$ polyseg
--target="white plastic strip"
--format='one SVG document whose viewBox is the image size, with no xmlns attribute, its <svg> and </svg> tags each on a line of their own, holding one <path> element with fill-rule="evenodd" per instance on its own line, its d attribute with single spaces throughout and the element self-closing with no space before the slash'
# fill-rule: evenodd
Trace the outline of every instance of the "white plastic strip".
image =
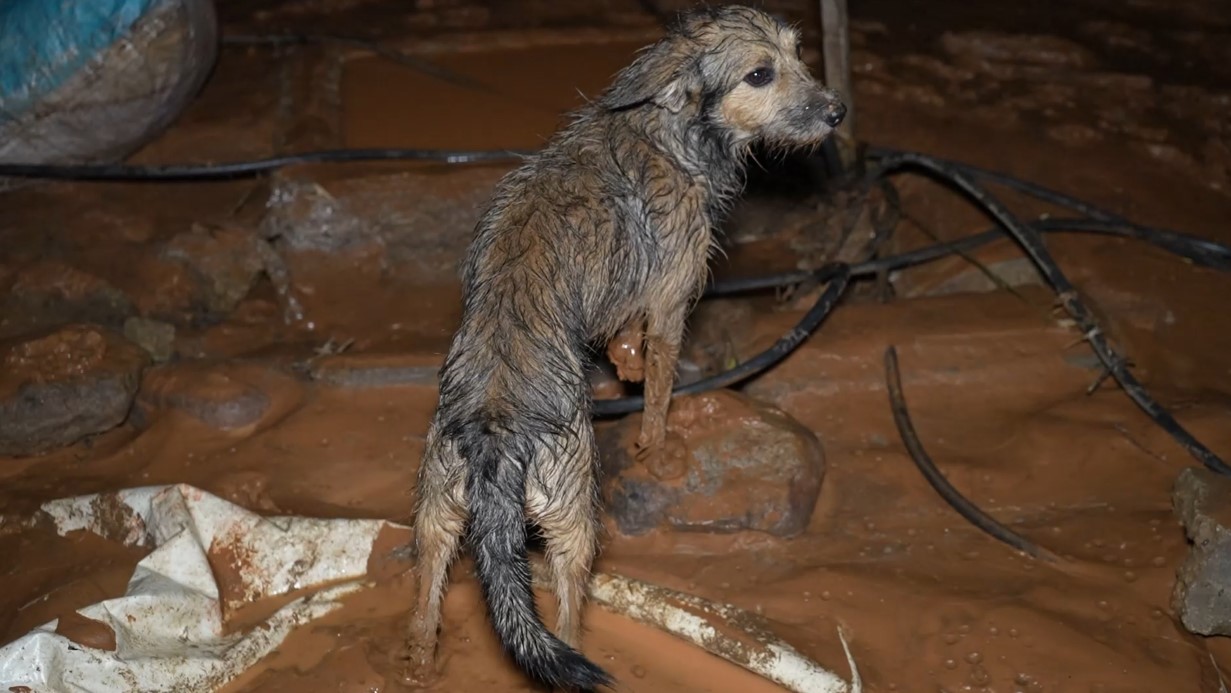
<svg viewBox="0 0 1231 693">
<path fill-rule="evenodd" d="M 862 684 L 857 668 L 842 628 L 838 632 L 851 673 L 850 683 L 810 660 L 761 625 L 761 619 L 732 605 L 712 602 L 695 596 L 614 574 L 599 574 L 592 577 L 591 596 L 608 609 L 675 635 L 797 693 L 862 693 Z"/>
</svg>

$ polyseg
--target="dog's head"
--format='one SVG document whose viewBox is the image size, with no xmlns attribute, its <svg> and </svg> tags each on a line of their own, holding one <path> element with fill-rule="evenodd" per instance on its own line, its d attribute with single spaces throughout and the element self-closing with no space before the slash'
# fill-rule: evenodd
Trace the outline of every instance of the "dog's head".
<svg viewBox="0 0 1231 693">
<path fill-rule="evenodd" d="M 611 110 L 645 107 L 663 108 L 672 113 L 701 119 L 707 124 L 720 129 L 733 142 L 744 147 L 756 140 L 782 147 L 808 146 L 821 142 L 843 119 L 847 110 L 836 92 L 815 81 L 801 58 L 800 32 L 763 11 L 735 5 L 694 10 L 680 16 L 666 37 L 646 49 L 631 65 L 621 72 L 603 98 L 602 105 Z"/>
</svg>

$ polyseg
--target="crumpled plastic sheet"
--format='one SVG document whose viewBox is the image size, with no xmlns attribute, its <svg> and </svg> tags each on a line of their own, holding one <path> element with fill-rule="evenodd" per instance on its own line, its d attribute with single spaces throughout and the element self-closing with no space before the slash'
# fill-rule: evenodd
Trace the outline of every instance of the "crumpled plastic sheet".
<svg viewBox="0 0 1231 693">
<path fill-rule="evenodd" d="M 189 485 L 140 488 L 52 501 L 41 506 L 61 535 L 77 530 L 91 531 L 127 545 L 153 548 L 137 565 L 124 596 L 80 608 L 79 615 L 108 625 L 115 633 L 116 651 L 93 649 L 56 633 L 57 621 L 49 622 L 0 649 L 0 690 L 39 693 L 114 693 L 162 691 L 208 692 L 228 683 L 275 649 L 292 630 L 340 608 L 339 599 L 363 588 L 374 541 L 384 528 L 406 529 L 381 520 L 327 520 L 297 517 L 263 517 Z M 247 602 L 321 588 L 290 602 L 257 627 L 238 633 L 224 633 L 223 615 Z M 209 562 L 210 556 L 231 562 L 225 579 L 239 579 L 221 592 Z"/>
</svg>

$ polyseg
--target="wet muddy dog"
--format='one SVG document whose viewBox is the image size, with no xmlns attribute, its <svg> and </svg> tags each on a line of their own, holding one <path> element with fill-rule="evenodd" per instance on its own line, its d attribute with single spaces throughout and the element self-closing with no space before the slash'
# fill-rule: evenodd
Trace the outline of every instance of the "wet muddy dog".
<svg viewBox="0 0 1231 693">
<path fill-rule="evenodd" d="M 578 110 L 544 148 L 502 179 L 480 221 L 462 269 L 464 314 L 441 371 L 439 405 L 429 431 L 418 480 L 415 524 L 419 590 L 408 639 L 409 676 L 431 681 L 447 571 L 463 538 L 473 557 L 490 619 L 506 651 L 527 675 L 555 689 L 589 690 L 612 682 L 608 674 L 579 653 L 583 599 L 598 542 L 597 452 L 590 415 L 589 347 L 630 331 L 643 335 L 645 407 L 637 454 L 656 455 L 666 438 L 666 419 L 686 317 L 706 284 L 716 225 L 741 189 L 751 144 L 788 149 L 818 146 L 843 119 L 846 110 L 836 93 L 817 84 L 800 58 L 799 32 L 762 11 L 740 6 L 698 9 L 680 16 L 662 40 L 644 49 L 597 100 Z M 542 624 L 533 596 L 527 546 L 527 520 L 538 527 L 559 606 L 555 636 Z"/>
</svg>

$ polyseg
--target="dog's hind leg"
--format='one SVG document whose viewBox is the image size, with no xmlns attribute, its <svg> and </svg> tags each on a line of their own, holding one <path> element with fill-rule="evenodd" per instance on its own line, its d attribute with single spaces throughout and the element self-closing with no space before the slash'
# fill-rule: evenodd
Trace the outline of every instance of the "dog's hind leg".
<svg viewBox="0 0 1231 693">
<path fill-rule="evenodd" d="M 465 527 L 466 515 L 464 508 L 464 464 L 453 444 L 440 441 L 433 430 L 429 436 L 418 485 L 418 504 L 414 526 L 417 555 L 417 592 L 416 608 L 408 626 L 408 677 L 420 681 L 428 681 L 435 677 L 434 660 L 448 570 L 456 554 Z"/>
<path fill-rule="evenodd" d="M 559 456 L 546 463 L 559 466 L 544 472 L 545 479 L 557 483 L 542 493 L 535 492 L 531 481 L 530 513 L 545 539 L 545 554 L 558 602 L 556 636 L 575 649 L 579 649 L 582 635 L 582 615 L 592 563 L 598 549 L 596 469 L 597 453 L 592 430 L 587 421 L 574 422 L 576 437 L 563 443 L 554 453 Z"/>
</svg>

